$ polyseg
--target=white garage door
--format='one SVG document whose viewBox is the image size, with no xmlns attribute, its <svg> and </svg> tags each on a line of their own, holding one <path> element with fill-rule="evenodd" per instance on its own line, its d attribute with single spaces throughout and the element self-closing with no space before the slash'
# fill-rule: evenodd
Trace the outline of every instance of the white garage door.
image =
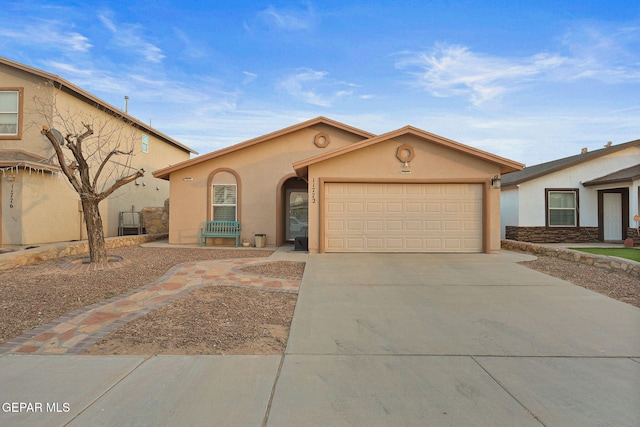
<svg viewBox="0 0 640 427">
<path fill-rule="evenodd" d="M 395 184 L 373 183 L 326 183 L 325 188 L 325 218 L 323 222 L 326 252 L 482 252 L 482 186 L 478 184 Z"/>
</svg>

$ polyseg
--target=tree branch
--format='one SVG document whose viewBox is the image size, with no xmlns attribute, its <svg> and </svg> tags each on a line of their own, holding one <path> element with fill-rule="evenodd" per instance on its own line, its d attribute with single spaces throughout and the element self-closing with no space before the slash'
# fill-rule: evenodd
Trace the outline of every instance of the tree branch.
<svg viewBox="0 0 640 427">
<path fill-rule="evenodd" d="M 99 179 L 102 171 L 109 161 L 112 156 L 117 155 L 128 155 L 132 154 L 132 151 L 128 152 L 124 152 L 119 150 L 112 150 L 112 151 L 108 153 L 106 157 L 104 158 L 94 176 L 93 183 L 93 188 L 97 188 L 98 179 Z"/>
<path fill-rule="evenodd" d="M 115 191 L 119 188 L 139 178 L 144 176 L 144 169 L 139 169 L 136 173 L 120 179 L 116 181 L 113 185 L 103 192 L 97 196 L 100 201 L 106 198 Z"/>
<path fill-rule="evenodd" d="M 74 173 L 65 162 L 65 158 L 59 143 L 55 137 L 51 132 L 47 126 L 43 126 L 41 132 L 51 143 L 56 153 L 57 158 L 60 166 L 63 172 L 77 192 L 80 193 L 82 192 L 82 186 L 76 175 Z"/>
</svg>

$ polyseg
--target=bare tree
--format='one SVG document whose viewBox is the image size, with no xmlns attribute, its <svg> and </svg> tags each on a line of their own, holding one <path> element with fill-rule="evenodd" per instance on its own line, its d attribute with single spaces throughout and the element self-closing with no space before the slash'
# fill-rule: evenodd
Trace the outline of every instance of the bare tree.
<svg viewBox="0 0 640 427">
<path fill-rule="evenodd" d="M 143 176 L 145 170 L 132 168 L 131 163 L 135 145 L 135 129 L 125 116 L 116 112 L 109 111 L 99 106 L 87 104 L 85 108 L 58 105 L 57 98 L 59 91 L 53 83 L 49 83 L 51 91 L 43 91 L 43 97 L 34 97 L 35 109 L 47 124 L 43 125 L 41 132 L 52 145 L 58 163 L 63 173 L 80 197 L 86 226 L 90 253 L 90 262 L 95 263 L 106 262 L 108 258 L 106 249 L 103 224 L 98 204 L 123 186 Z"/>
</svg>

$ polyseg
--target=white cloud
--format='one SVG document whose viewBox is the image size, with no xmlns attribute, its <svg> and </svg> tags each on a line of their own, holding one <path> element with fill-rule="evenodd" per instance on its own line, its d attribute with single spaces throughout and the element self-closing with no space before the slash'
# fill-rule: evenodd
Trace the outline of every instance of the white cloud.
<svg viewBox="0 0 640 427">
<path fill-rule="evenodd" d="M 582 22 L 572 26 L 561 38 L 561 46 L 569 51 L 572 59 L 571 66 L 566 71 L 566 76 L 571 79 L 595 79 L 610 84 L 640 81 L 640 24 L 622 25 L 614 25 L 602 22 L 596 23 Z"/>
<path fill-rule="evenodd" d="M 411 74 L 415 76 L 418 85 L 436 97 L 467 96 L 474 105 L 478 105 L 496 98 L 508 92 L 516 90 L 526 82 L 538 78 L 553 69 L 562 65 L 567 59 L 558 55 L 538 54 L 531 57 L 520 59 L 504 58 L 474 53 L 467 47 L 454 45 L 438 44 L 430 51 L 422 53 L 407 53 L 404 59 L 397 61 L 396 67 L 400 69 L 409 69 Z"/>
<path fill-rule="evenodd" d="M 117 25 L 108 17 L 104 14 L 100 14 L 99 18 L 103 25 L 112 32 L 116 45 L 129 50 L 144 57 L 148 61 L 154 63 L 159 63 L 163 60 L 165 56 L 160 48 L 151 43 L 146 41 L 138 34 L 140 30 L 139 26 L 127 24 Z"/>
<path fill-rule="evenodd" d="M 182 53 L 187 57 L 193 59 L 198 59 L 206 57 L 206 53 L 207 49 L 199 42 L 195 42 L 183 31 L 177 28 L 172 28 L 176 36 L 183 44 L 183 48 Z"/>
<path fill-rule="evenodd" d="M 328 73 L 324 71 L 318 71 L 311 69 L 305 68 L 299 70 L 295 73 L 286 77 L 279 82 L 279 86 L 291 95 L 301 99 L 305 102 L 311 104 L 324 107 L 331 107 L 336 100 L 353 94 L 355 92 L 350 88 L 355 87 L 355 85 L 343 82 L 330 80 L 326 78 Z M 345 86 L 350 89 L 344 89 Z"/>
<path fill-rule="evenodd" d="M 246 85 L 254 81 L 258 76 L 258 74 L 252 73 L 247 71 L 243 71 L 243 75 L 245 76 L 243 82 L 244 85 Z"/>
<path fill-rule="evenodd" d="M 72 31 L 66 31 L 62 28 L 64 23 L 52 20 L 39 20 L 35 23 L 18 29 L 12 29 L 9 27 L 0 28 L 0 37 L 10 38 L 22 44 L 37 44 L 41 46 L 48 46 L 72 52 L 87 52 L 92 46 L 88 38 L 80 33 Z"/>
<path fill-rule="evenodd" d="M 406 71 L 414 77 L 414 83 L 432 95 L 438 97 L 462 96 L 467 98 L 473 105 L 478 106 L 512 92 L 521 90 L 533 82 L 561 82 L 568 83 L 587 80 L 595 80 L 608 84 L 614 84 L 640 81 L 640 25 L 608 25 L 604 23 L 577 23 L 562 36 L 556 53 L 543 52 L 524 57 L 504 57 L 474 52 L 469 47 L 439 43 L 427 52 L 401 52 L 401 59 L 396 62 L 396 68 Z"/>
<path fill-rule="evenodd" d="M 277 8 L 271 5 L 266 9 L 258 13 L 258 18 L 269 26 L 282 30 L 289 31 L 309 30 L 315 27 L 316 23 L 316 14 L 312 5 L 308 2 L 307 8 L 302 10 L 286 9 Z"/>
</svg>

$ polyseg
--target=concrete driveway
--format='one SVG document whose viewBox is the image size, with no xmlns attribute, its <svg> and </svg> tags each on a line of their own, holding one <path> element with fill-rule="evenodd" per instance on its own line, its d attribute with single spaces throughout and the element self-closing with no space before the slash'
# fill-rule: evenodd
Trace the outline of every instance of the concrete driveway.
<svg viewBox="0 0 640 427">
<path fill-rule="evenodd" d="M 160 356 L 152 357 L 36 356 L 0 355 L 0 425 L 89 425 L 364 426 L 543 426 L 638 426 L 640 410 L 640 309 L 517 265 L 516 261 L 529 257 L 504 251 L 501 255 L 399 255 L 330 254 L 309 256 L 292 326 L 288 347 L 285 356 Z M 14 412 L 11 403 L 42 403 L 42 412 Z"/>
<path fill-rule="evenodd" d="M 639 426 L 640 406 L 640 309 L 526 268 L 513 262 L 529 256 L 505 252 L 501 255 L 417 255 L 361 254 L 312 256 L 305 272 L 288 346 L 269 419 L 273 425 L 310 425 L 322 420 L 323 425 L 472 425 Z"/>
</svg>

